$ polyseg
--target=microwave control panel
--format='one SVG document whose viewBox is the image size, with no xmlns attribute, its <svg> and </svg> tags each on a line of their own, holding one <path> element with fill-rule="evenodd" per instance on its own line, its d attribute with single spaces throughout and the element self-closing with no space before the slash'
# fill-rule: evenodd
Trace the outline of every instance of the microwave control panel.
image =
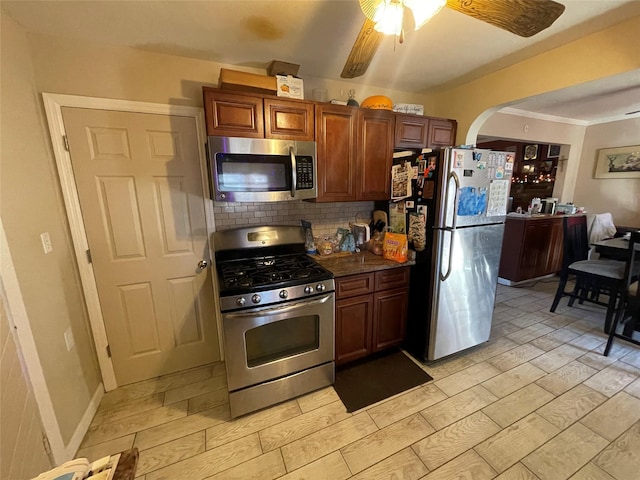
<svg viewBox="0 0 640 480">
<path fill-rule="evenodd" d="M 314 179 L 313 158 L 310 156 L 296 156 L 296 170 L 297 184 L 296 189 L 299 190 L 308 189 L 312 189 L 314 185 Z"/>
</svg>

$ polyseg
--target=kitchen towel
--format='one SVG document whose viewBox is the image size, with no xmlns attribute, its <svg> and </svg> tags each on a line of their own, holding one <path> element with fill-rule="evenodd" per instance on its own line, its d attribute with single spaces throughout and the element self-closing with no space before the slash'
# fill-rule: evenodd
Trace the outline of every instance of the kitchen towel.
<svg viewBox="0 0 640 480">
<path fill-rule="evenodd" d="M 394 349 L 388 352 L 361 360 L 336 369 L 336 377 L 334 388 L 349 413 L 368 406 L 397 394 L 428 382 L 434 380 L 400 350 Z"/>
</svg>

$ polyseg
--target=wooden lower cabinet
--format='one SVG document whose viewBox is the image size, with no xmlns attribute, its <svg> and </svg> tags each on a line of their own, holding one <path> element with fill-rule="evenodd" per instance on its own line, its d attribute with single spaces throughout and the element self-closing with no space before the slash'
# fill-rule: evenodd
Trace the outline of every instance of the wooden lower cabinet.
<svg viewBox="0 0 640 480">
<path fill-rule="evenodd" d="M 372 348 L 373 308 L 374 304 L 372 295 L 362 295 L 336 301 L 336 364 L 340 365 L 370 355 Z"/>
<path fill-rule="evenodd" d="M 341 365 L 362 358 L 379 351 L 399 345 L 403 342 L 406 331 L 409 277 L 409 267 L 398 267 L 398 268 L 369 273 L 336 278 L 336 310 L 335 347 L 336 364 Z"/>
<path fill-rule="evenodd" d="M 379 292 L 374 293 L 373 300 L 374 309 L 372 350 L 375 352 L 398 345 L 404 340 L 406 331 L 406 322 L 408 303 L 408 291 L 407 287 L 397 289 Z"/>
<path fill-rule="evenodd" d="M 563 246 L 563 216 L 550 216 L 548 217 L 528 217 L 521 218 L 507 217 L 499 270 L 499 277 L 515 283 L 559 272 L 562 266 Z"/>
</svg>

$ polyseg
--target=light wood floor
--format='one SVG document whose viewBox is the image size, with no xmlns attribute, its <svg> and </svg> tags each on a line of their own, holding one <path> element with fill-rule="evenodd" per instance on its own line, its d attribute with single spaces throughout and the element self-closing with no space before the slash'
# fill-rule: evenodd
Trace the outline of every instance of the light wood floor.
<svg viewBox="0 0 640 480">
<path fill-rule="evenodd" d="M 141 451 L 137 477 L 146 480 L 171 479 L 382 479 L 543 479 L 640 479 L 640 349 L 617 339 L 609 358 L 601 356 L 606 338 L 602 332 L 604 308 L 581 306 L 567 308 L 565 298 L 555 315 L 548 312 L 557 283 L 550 282 L 523 289 L 499 286 L 491 341 L 450 358 L 423 367 L 435 380 L 358 412 L 349 415 L 331 387 L 235 420 L 229 419 L 223 364 L 207 366 L 119 388 L 106 394 L 78 455 L 94 459 L 136 446 Z"/>
</svg>

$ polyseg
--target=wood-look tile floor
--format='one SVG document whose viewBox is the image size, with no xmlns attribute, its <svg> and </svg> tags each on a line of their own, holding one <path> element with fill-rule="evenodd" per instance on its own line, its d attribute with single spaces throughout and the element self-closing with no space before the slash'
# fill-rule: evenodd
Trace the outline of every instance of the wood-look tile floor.
<svg viewBox="0 0 640 480">
<path fill-rule="evenodd" d="M 231 421 L 229 414 L 223 364 L 214 364 L 123 387 L 107 393 L 77 455 L 94 459 L 136 446 L 140 452 L 137 478 L 147 480 L 172 479 L 308 479 L 474 479 L 530 479 L 551 480 L 606 479 L 629 480 L 640 478 L 640 348 L 617 339 L 609 357 L 602 356 L 606 338 L 602 331 L 605 309 L 595 306 L 567 307 L 565 298 L 555 314 L 548 312 L 557 283 L 549 281 L 522 288 L 498 287 L 491 341 L 445 359 L 422 366 L 435 380 L 352 414 L 348 413 L 331 387 Z"/>
</svg>

